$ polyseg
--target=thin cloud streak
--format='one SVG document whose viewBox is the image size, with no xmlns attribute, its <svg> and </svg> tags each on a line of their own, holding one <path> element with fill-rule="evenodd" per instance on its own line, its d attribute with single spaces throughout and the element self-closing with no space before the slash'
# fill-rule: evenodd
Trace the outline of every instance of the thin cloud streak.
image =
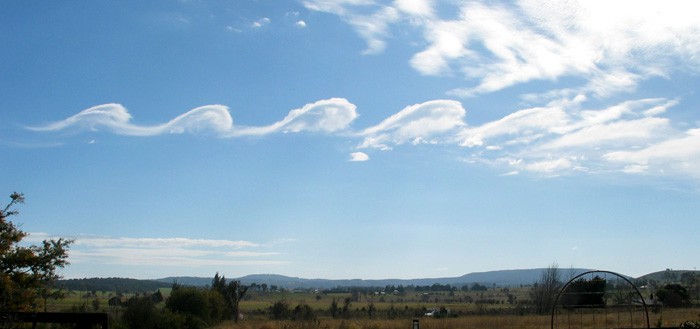
<svg viewBox="0 0 700 329">
<path fill-rule="evenodd" d="M 652 144 L 647 147 L 638 150 L 618 151 L 605 154 L 604 159 L 614 163 L 618 163 L 627 164 L 622 171 L 629 173 L 673 175 L 680 173 L 686 174 L 697 179 L 700 178 L 700 135 L 700 129 L 695 128 L 687 131 L 684 135 Z"/>
<path fill-rule="evenodd" d="M 140 265 L 147 266 L 193 267 L 204 266 L 261 266 L 282 265 L 289 264 L 289 261 L 277 260 L 251 259 L 238 259 L 238 256 L 227 255 L 218 253 L 195 253 L 178 250 L 163 250 L 159 249 L 151 250 L 118 248 L 114 249 L 109 248 L 86 251 L 74 250 L 69 252 L 72 263 L 78 264 L 82 263 L 105 264 L 128 266 L 136 266 Z M 262 254 L 257 256 L 270 256 Z"/>
<path fill-rule="evenodd" d="M 204 239 L 180 238 L 140 238 L 118 237 L 117 238 L 109 237 L 80 236 L 71 238 L 74 239 L 74 245 L 79 246 L 102 247 L 112 246 L 129 247 L 154 248 L 194 247 L 206 247 L 217 248 L 224 247 L 237 249 L 242 248 L 259 247 L 260 244 L 248 241 L 238 240 Z M 56 239 L 60 238 L 41 232 L 31 232 L 26 240 L 32 242 L 39 242 L 48 239 Z"/>
<path fill-rule="evenodd" d="M 69 252 L 72 263 L 95 263 L 131 266 L 136 265 L 157 265 L 181 267 L 206 266 L 246 266 L 281 265 L 288 264 L 288 261 L 277 259 L 282 253 L 275 251 L 258 251 L 249 249 L 266 248 L 262 244 L 239 240 L 198 239 L 182 238 L 152 238 L 104 237 L 79 236 L 74 239 L 72 247 Z M 33 232 L 25 239 L 29 242 L 38 242 L 48 239 L 55 239 L 59 238 L 42 232 Z"/>
</svg>

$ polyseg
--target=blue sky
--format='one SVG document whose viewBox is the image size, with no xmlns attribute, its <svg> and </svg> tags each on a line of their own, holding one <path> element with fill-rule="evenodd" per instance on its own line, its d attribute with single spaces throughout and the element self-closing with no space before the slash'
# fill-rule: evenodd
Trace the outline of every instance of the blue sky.
<svg viewBox="0 0 700 329">
<path fill-rule="evenodd" d="M 7 1 L 0 3 L 0 142 L 0 170 L 6 195 L 19 190 L 28 197 L 16 219 L 34 242 L 54 236 L 75 239 L 65 277 L 108 277 L 156 278 L 181 275 L 210 276 L 218 271 L 231 278 L 260 272 L 312 278 L 415 278 L 457 276 L 472 272 L 558 265 L 609 270 L 635 276 L 667 268 L 690 269 L 698 267 L 697 216 L 700 211 L 700 104 L 696 90 L 700 82 L 700 23 L 697 4 L 680 1 L 499 2 L 406 0 L 208 1 Z"/>
</svg>

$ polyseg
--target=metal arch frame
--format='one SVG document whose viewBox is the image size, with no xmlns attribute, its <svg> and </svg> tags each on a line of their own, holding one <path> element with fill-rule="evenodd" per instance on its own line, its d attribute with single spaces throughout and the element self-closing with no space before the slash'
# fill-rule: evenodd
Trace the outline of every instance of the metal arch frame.
<svg viewBox="0 0 700 329">
<path fill-rule="evenodd" d="M 550 328 L 554 329 L 554 321 L 557 303 L 563 291 L 573 282 L 583 276 L 594 273 L 604 273 L 614 275 L 622 279 L 628 283 L 634 290 L 640 298 L 643 306 L 645 315 L 647 328 L 650 328 L 650 325 L 648 312 L 647 305 L 641 293 L 633 283 L 629 280 L 620 274 L 611 271 L 603 270 L 591 270 L 582 273 L 572 278 L 561 288 L 556 297 L 552 306 L 552 310 Z"/>
</svg>

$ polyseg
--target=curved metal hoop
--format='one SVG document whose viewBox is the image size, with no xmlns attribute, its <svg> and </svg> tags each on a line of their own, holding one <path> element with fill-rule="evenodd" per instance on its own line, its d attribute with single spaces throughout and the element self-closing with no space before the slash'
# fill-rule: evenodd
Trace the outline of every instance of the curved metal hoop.
<svg viewBox="0 0 700 329">
<path fill-rule="evenodd" d="M 552 307 L 551 322 L 551 329 L 554 329 L 554 325 L 557 307 L 556 306 L 562 293 L 574 282 L 581 277 L 595 273 L 603 273 L 613 275 L 623 280 L 630 286 L 634 289 L 642 304 L 644 310 L 644 314 L 646 322 L 646 328 L 650 328 L 650 325 L 648 312 L 647 305 L 642 295 L 635 285 L 629 280 L 623 276 L 617 273 L 611 271 L 601 270 L 590 270 L 592 271 L 587 271 L 575 276 L 568 281 L 560 290 L 555 298 L 554 303 Z"/>
</svg>

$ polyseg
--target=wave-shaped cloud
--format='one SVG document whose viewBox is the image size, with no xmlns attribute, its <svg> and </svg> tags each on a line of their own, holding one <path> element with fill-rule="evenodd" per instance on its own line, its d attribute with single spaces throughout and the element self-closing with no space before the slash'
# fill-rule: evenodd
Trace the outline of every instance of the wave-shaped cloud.
<svg viewBox="0 0 700 329">
<path fill-rule="evenodd" d="M 119 104 L 110 103 L 96 106 L 87 109 L 66 119 L 40 126 L 27 127 L 35 131 L 58 131 L 73 128 L 94 130 L 105 129 L 117 134 L 131 136 L 153 136 L 168 133 L 201 132 L 210 130 L 216 133 L 222 134 L 230 131 L 233 126 L 233 120 L 226 106 L 220 105 L 208 105 L 193 109 L 163 124 L 148 126 L 135 125 L 130 122 L 132 117 L 126 108 Z"/>
<path fill-rule="evenodd" d="M 464 158 L 469 162 L 484 163 L 503 168 L 510 174 L 521 172 L 536 172 L 550 175 L 578 171 L 590 172 L 613 171 L 632 173 L 675 173 L 700 177 L 700 159 L 698 130 L 690 128 L 686 133 L 678 131 L 669 119 L 662 116 L 680 101 L 661 98 L 654 98 L 626 101 L 601 109 L 586 109 L 586 96 L 579 95 L 569 99 L 559 99 L 542 106 L 522 109 L 498 119 L 478 125 L 469 125 L 466 120 L 466 111 L 460 102 L 452 100 L 434 100 L 408 106 L 374 125 L 357 131 L 350 130 L 349 126 L 358 116 L 355 105 L 344 99 L 336 98 L 318 101 L 290 111 L 285 118 L 270 125 L 259 127 L 234 126 L 227 108 L 221 104 L 199 107 L 163 124 L 151 126 L 131 125 L 131 115 L 119 104 L 107 104 L 90 108 L 64 120 L 31 129 L 39 131 L 57 131 L 72 128 L 106 129 L 117 134 L 135 136 L 149 136 L 167 133 L 197 132 L 210 133 L 223 137 L 260 136 L 275 133 L 319 132 L 359 140 L 356 150 L 351 151 L 349 161 L 354 162 L 368 161 L 371 155 L 357 150 L 389 150 L 401 145 L 435 144 L 459 146 L 472 153 Z M 168 242 L 153 240 L 154 245 Z M 172 240 L 172 243 L 180 245 L 184 242 Z M 125 240 L 121 244 L 132 242 Z"/>
<path fill-rule="evenodd" d="M 345 99 L 339 98 L 334 98 L 319 101 L 291 111 L 284 119 L 271 125 L 262 127 L 235 127 L 228 107 L 221 105 L 206 105 L 191 110 L 165 123 L 151 126 L 131 124 L 132 116 L 124 106 L 112 103 L 95 106 L 82 111 L 66 119 L 60 121 L 38 126 L 26 127 L 35 131 L 59 131 L 73 128 L 95 130 L 104 129 L 120 135 L 135 136 L 152 136 L 170 133 L 212 133 L 224 137 L 263 135 L 279 132 L 291 132 L 296 133 L 305 131 L 330 133 L 347 129 L 351 122 L 357 118 L 356 107 Z"/>
<path fill-rule="evenodd" d="M 429 144 L 441 142 L 440 137 L 461 126 L 465 125 L 464 120 L 466 111 L 459 102 L 451 100 L 435 100 L 409 106 L 372 127 L 366 128 L 358 134 L 364 138 L 360 148 L 367 148 L 390 149 L 392 145 L 399 145 L 409 142 L 413 144 Z"/>
<path fill-rule="evenodd" d="M 282 120 L 268 126 L 258 127 L 241 127 L 230 131 L 230 136 L 264 135 L 277 132 L 293 133 L 305 131 L 331 133 L 345 130 L 358 116 L 355 105 L 342 98 L 330 98 L 332 99 L 322 100 L 306 105 L 299 109 L 294 109 Z"/>
</svg>

